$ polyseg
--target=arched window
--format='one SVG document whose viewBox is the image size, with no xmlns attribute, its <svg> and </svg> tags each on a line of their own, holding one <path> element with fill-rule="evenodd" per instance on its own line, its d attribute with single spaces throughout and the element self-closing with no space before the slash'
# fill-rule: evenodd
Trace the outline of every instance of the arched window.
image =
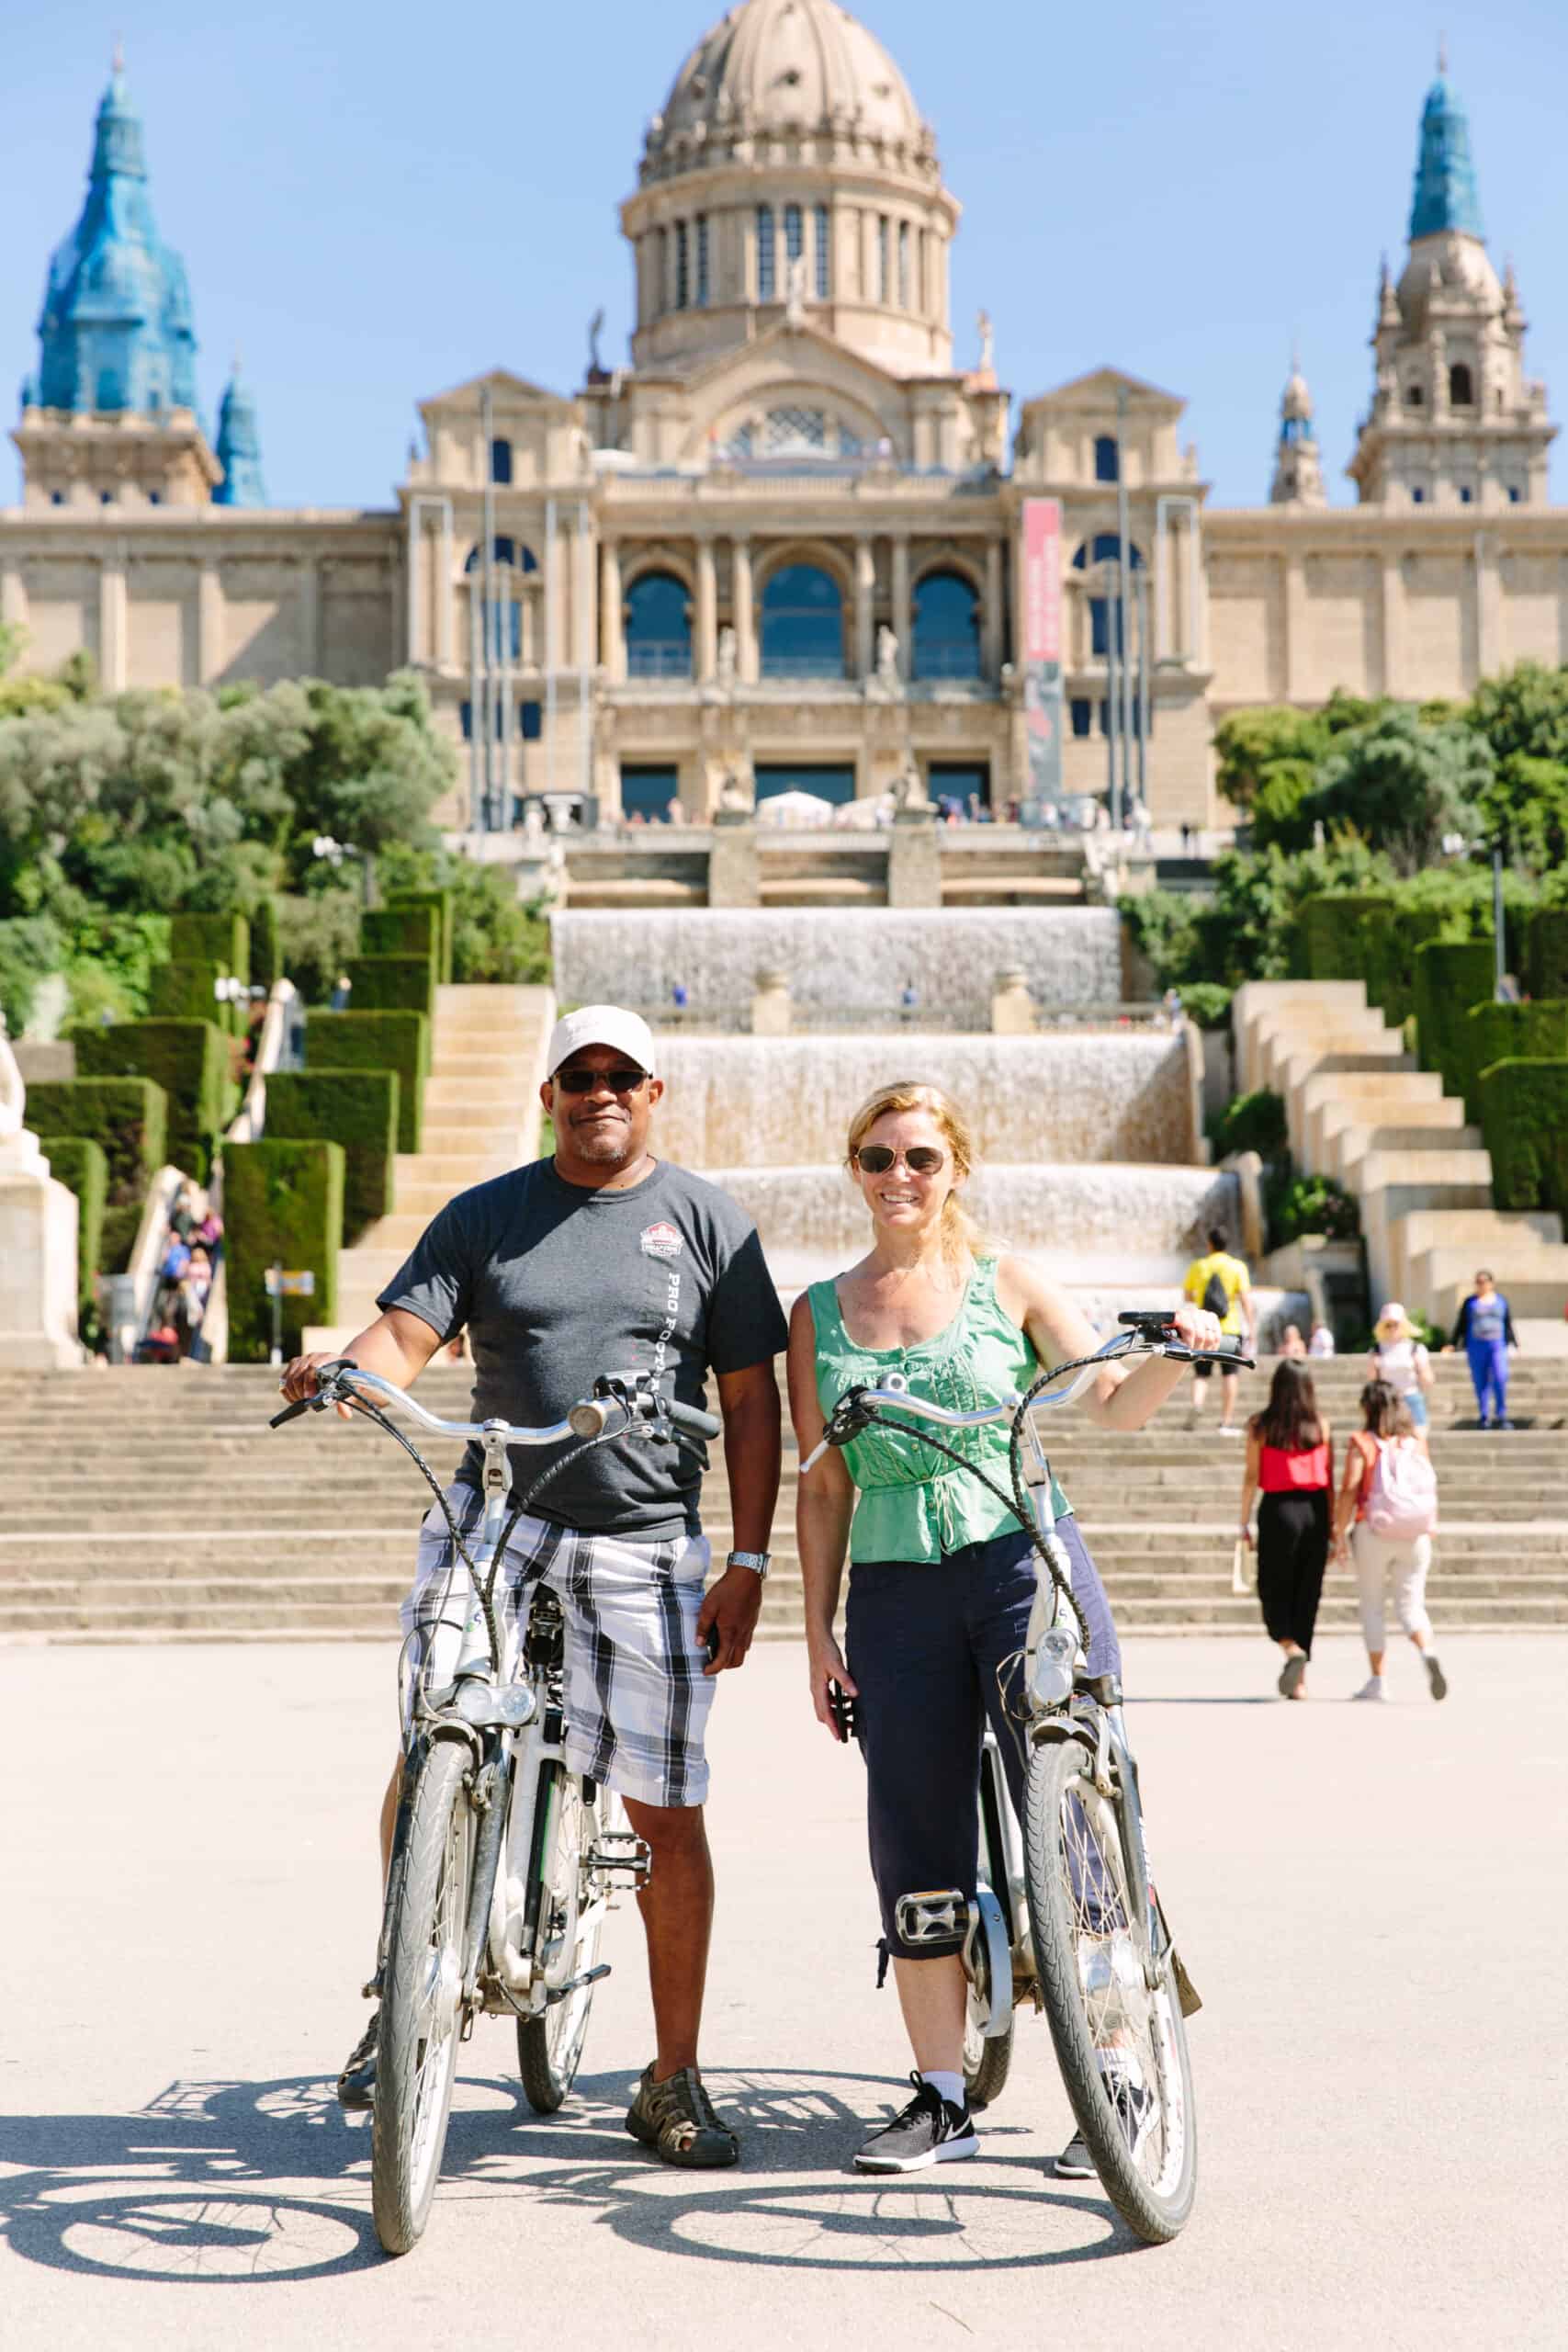
<svg viewBox="0 0 1568 2352">
<path fill-rule="evenodd" d="M 828 300 L 831 293 L 830 211 L 826 204 L 818 204 L 815 212 L 816 237 L 815 245 L 815 288 L 818 300 Z"/>
<path fill-rule="evenodd" d="M 637 678 L 689 678 L 692 673 L 692 630 L 687 591 L 682 582 L 670 572 L 655 571 L 643 574 L 633 584 L 626 597 L 626 640 L 628 675 Z"/>
<path fill-rule="evenodd" d="M 690 243 L 688 223 L 682 221 L 675 225 L 675 273 L 676 277 L 674 308 L 683 310 L 689 306 L 690 288 Z"/>
<path fill-rule="evenodd" d="M 1116 438 L 1109 435 L 1102 435 L 1096 437 L 1094 444 L 1094 477 L 1097 481 L 1115 484 L 1119 479 L 1118 447 Z"/>
<path fill-rule="evenodd" d="M 906 311 L 911 308 L 911 247 L 909 224 L 906 220 L 898 226 L 898 305 Z"/>
<path fill-rule="evenodd" d="M 794 564 L 783 567 L 768 578 L 761 599 L 761 670 L 764 677 L 840 678 L 844 675 L 842 603 L 839 584 L 830 573 L 812 564 Z"/>
<path fill-rule="evenodd" d="M 539 569 L 532 549 L 506 535 L 495 535 L 491 546 L 495 571 L 494 603 L 487 602 L 484 595 L 484 555 L 481 546 L 471 549 L 465 565 L 479 620 L 481 645 L 488 645 L 493 660 L 518 662 L 523 655 L 522 580 Z"/>
<path fill-rule="evenodd" d="M 1424 402 L 1424 393 L 1422 385 L 1418 382 L 1413 381 L 1407 384 L 1405 390 L 1405 402 L 1407 406 L 1414 408 L 1422 406 Z"/>
<path fill-rule="evenodd" d="M 1113 612 L 1120 621 L 1120 598 L 1098 595 L 1089 597 L 1092 657 L 1106 658 L 1111 646 Z M 1105 532 L 1079 545 L 1072 560 L 1072 568 L 1080 571 L 1101 563 L 1121 563 L 1121 542 L 1118 533 Z M 1135 572 L 1144 567 L 1144 556 L 1135 542 L 1129 542 L 1129 569 Z M 1118 625 L 1115 634 L 1119 656 L 1126 649 L 1122 628 Z M 1129 612 L 1126 628 L 1130 633 L 1133 619 Z"/>
<path fill-rule="evenodd" d="M 792 264 L 803 256 L 805 245 L 804 214 L 800 204 L 789 204 L 784 209 L 784 235 L 786 260 Z"/>
<path fill-rule="evenodd" d="M 695 266 L 695 300 L 697 307 L 706 307 L 710 300 L 710 243 L 708 217 L 705 214 L 697 216 L 694 224 Z"/>
<path fill-rule="evenodd" d="M 774 215 L 771 205 L 758 205 L 756 216 L 757 266 L 757 299 L 763 303 L 774 300 L 776 292 L 776 270 Z"/>
<path fill-rule="evenodd" d="M 1473 377 L 1468 363 L 1457 362 L 1451 365 L 1449 371 L 1449 395 L 1450 405 L 1456 407 L 1469 407 L 1474 404 Z"/>
<path fill-rule="evenodd" d="M 887 216 L 879 216 L 877 227 L 877 268 L 878 272 L 877 300 L 884 307 L 889 306 L 891 299 L 891 224 Z"/>
<path fill-rule="evenodd" d="M 509 486 L 513 481 L 513 447 L 510 439 L 503 437 L 492 438 L 491 445 L 491 481 L 497 486 Z"/>
<path fill-rule="evenodd" d="M 941 571 L 927 574 L 918 584 L 914 599 L 913 673 L 914 679 L 974 678 L 980 676 L 980 598 L 971 582 L 957 571 Z"/>
</svg>

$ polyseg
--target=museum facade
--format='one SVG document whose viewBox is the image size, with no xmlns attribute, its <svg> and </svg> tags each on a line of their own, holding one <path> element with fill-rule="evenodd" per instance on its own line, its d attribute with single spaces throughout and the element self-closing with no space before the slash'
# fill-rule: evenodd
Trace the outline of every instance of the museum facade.
<svg viewBox="0 0 1568 2352">
<path fill-rule="evenodd" d="M 1483 242 L 1466 118 L 1442 73 L 1425 100 L 1404 268 L 1376 290 L 1373 391 L 1350 467 L 1358 503 L 1328 507 L 1305 381 L 1291 374 L 1267 503 L 1241 510 L 1211 505 L 1177 397 L 1109 366 L 1017 404 L 998 381 L 984 314 L 969 365 L 955 364 L 948 261 L 959 218 L 929 126 L 886 49 L 833 0 L 743 0 L 693 49 L 649 130 L 635 191 L 621 207 L 637 286 L 629 364 L 604 366 L 595 337 L 584 384 L 565 395 L 502 369 L 419 403 L 423 433 L 389 510 L 282 509 L 267 504 L 254 401 L 236 374 L 209 443 L 197 408 L 191 303 L 183 268 L 152 223 L 141 131 L 118 61 L 99 111 L 85 210 L 50 264 L 36 371 L 22 390 L 22 503 L 0 513 L 0 616 L 26 630 L 26 667 L 42 671 L 85 649 L 107 688 L 315 675 L 357 684 L 409 665 L 425 677 L 441 726 L 469 743 L 468 777 L 448 819 L 508 826 L 525 794 L 582 791 L 604 808 L 707 815 L 724 787 L 865 797 L 917 767 L 931 793 L 1006 804 L 1027 793 L 1029 722 L 1021 618 L 1026 504 L 1049 500 L 1059 554 L 1063 788 L 1103 790 L 1109 708 L 1131 718 L 1156 822 L 1213 821 L 1213 727 L 1241 704 L 1319 702 L 1331 691 L 1454 698 L 1519 658 L 1568 659 L 1568 511 L 1549 503 L 1547 392 L 1524 374 L 1525 319 L 1511 269 L 1499 280 Z"/>
</svg>

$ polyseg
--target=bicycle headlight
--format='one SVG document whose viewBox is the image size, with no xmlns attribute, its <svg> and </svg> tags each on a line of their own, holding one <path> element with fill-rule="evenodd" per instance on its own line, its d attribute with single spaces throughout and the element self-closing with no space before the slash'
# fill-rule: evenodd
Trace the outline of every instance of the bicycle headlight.
<svg viewBox="0 0 1568 2352">
<path fill-rule="evenodd" d="M 451 1711 L 472 1728 L 522 1729 L 532 1720 L 536 1711 L 535 1695 L 527 1684 L 516 1683 L 499 1688 L 487 1679 L 476 1677 L 465 1679 L 455 1695 Z"/>
</svg>

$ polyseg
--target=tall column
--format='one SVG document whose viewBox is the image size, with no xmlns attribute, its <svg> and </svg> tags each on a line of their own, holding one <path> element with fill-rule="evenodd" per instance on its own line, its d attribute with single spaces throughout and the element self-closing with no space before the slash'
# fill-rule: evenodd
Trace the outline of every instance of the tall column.
<svg viewBox="0 0 1568 2352">
<path fill-rule="evenodd" d="M 1478 531 L 1474 540 L 1473 558 L 1476 607 L 1475 639 L 1477 678 L 1463 681 L 1467 691 L 1472 690 L 1480 678 L 1493 674 L 1501 665 L 1501 582 L 1496 537 L 1491 533 Z"/>
<path fill-rule="evenodd" d="M 201 561 L 198 580 L 196 665 L 197 684 L 210 684 L 217 678 L 222 662 L 223 594 L 220 567 L 216 556 L 205 556 Z"/>
<path fill-rule="evenodd" d="M 1308 690 L 1306 673 L 1306 605 L 1303 555 L 1298 548 L 1288 549 L 1283 560 L 1283 641 L 1280 690 L 1282 699 L 1287 702 L 1304 697 Z"/>
<path fill-rule="evenodd" d="M 702 536 L 697 538 L 695 556 L 695 620 L 694 641 L 695 673 L 698 683 L 712 683 L 716 669 L 716 584 L 714 544 L 710 537 Z"/>
<path fill-rule="evenodd" d="M 874 628 L 874 600 L 875 569 L 874 544 L 868 536 L 857 539 L 855 553 L 855 639 L 854 661 L 855 673 L 861 679 L 868 679 L 874 674 L 875 662 Z"/>
<path fill-rule="evenodd" d="M 545 661 L 547 674 L 558 672 L 564 666 L 564 603 L 562 583 L 563 565 L 556 501 L 547 500 L 543 567 L 545 577 Z"/>
<path fill-rule="evenodd" d="M 304 555 L 299 560 L 299 641 L 302 666 L 306 675 L 318 676 L 321 673 L 322 661 L 320 621 L 320 575 L 318 560 L 313 555 Z"/>
<path fill-rule="evenodd" d="M 1382 674 L 1375 691 L 1385 695 L 1398 695 L 1405 670 L 1405 650 L 1404 637 L 1405 603 L 1402 560 L 1398 554 L 1385 553 L 1382 559 L 1381 582 Z"/>
<path fill-rule="evenodd" d="M 108 551 L 101 560 L 99 574 L 98 656 L 104 691 L 110 693 L 121 692 L 128 684 L 128 608 L 126 563 L 123 550 Z"/>
<path fill-rule="evenodd" d="M 892 628 L 898 648 L 898 675 L 908 681 L 911 669 L 910 546 L 907 532 L 899 531 L 894 537 L 892 546 Z"/>
<path fill-rule="evenodd" d="M 733 543 L 733 612 L 737 643 L 737 666 L 739 678 L 745 683 L 755 683 L 759 674 L 758 649 L 755 620 L 751 541 L 747 535 L 737 535 Z"/>
<path fill-rule="evenodd" d="M 621 683 L 626 678 L 626 657 L 621 551 L 618 541 L 608 537 L 603 541 L 601 565 L 601 660 L 610 684 Z"/>
<path fill-rule="evenodd" d="M 982 667 L 985 677 L 994 683 L 999 678 L 1005 639 L 1003 547 L 999 539 L 993 538 L 987 543 L 985 601 L 982 618 Z"/>
</svg>

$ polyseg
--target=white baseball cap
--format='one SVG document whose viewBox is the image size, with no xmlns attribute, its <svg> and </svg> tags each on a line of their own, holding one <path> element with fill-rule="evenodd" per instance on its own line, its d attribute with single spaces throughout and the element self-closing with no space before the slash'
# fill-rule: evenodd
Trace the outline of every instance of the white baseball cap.
<svg viewBox="0 0 1568 2352">
<path fill-rule="evenodd" d="M 592 1005 L 574 1010 L 558 1020 L 549 1038 L 546 1072 L 552 1079 L 564 1063 L 583 1047 L 594 1045 L 608 1046 L 625 1054 L 627 1059 L 650 1077 L 655 1073 L 655 1050 L 652 1034 L 645 1021 L 633 1011 L 612 1005 Z"/>
</svg>

